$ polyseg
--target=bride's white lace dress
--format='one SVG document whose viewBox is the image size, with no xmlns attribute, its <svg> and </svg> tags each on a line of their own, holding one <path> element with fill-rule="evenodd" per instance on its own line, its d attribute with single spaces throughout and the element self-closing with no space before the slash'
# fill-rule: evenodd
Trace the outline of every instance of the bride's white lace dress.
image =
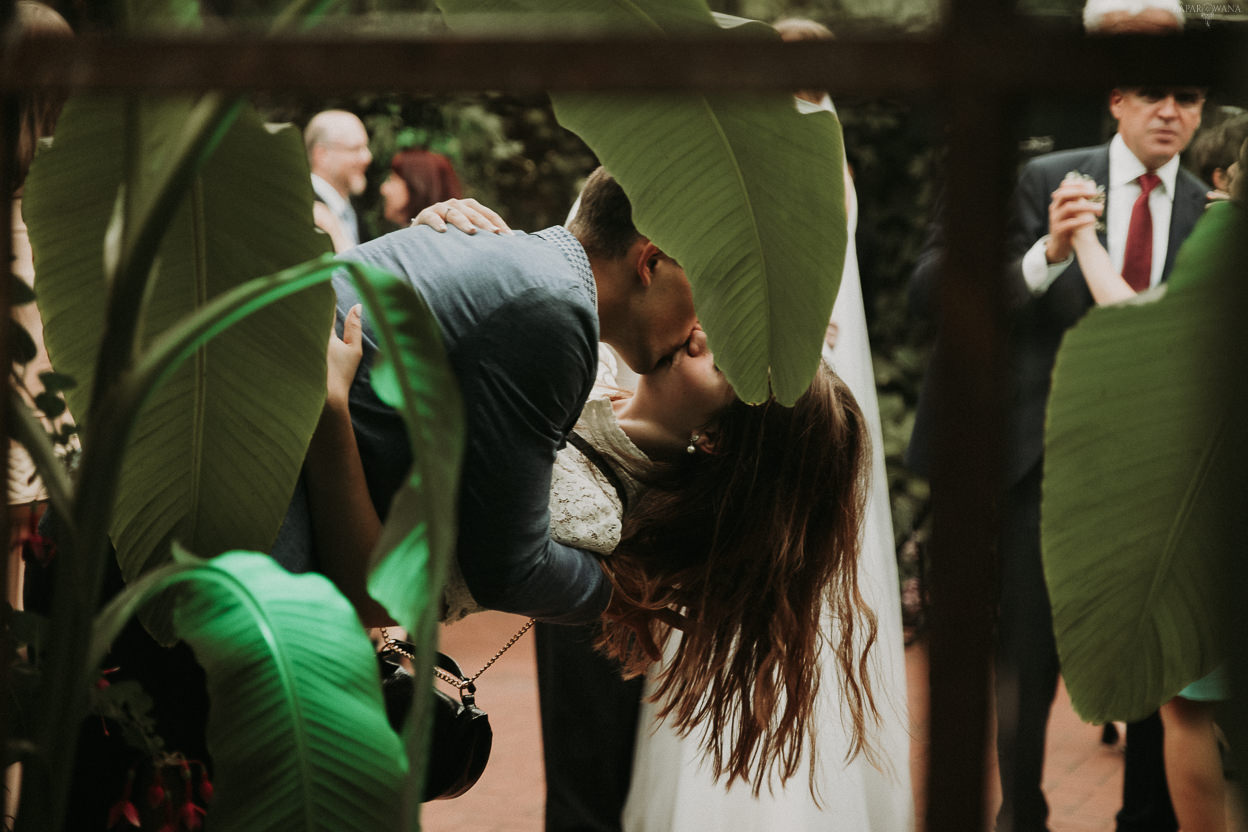
<svg viewBox="0 0 1248 832">
<path fill-rule="evenodd" d="M 841 286 L 832 318 L 838 329 L 834 349 L 825 348 L 825 357 L 852 390 L 871 427 L 873 454 L 872 481 L 865 521 L 859 578 L 862 595 L 878 616 L 879 634 L 869 669 L 882 723 L 870 735 L 883 767 L 876 770 L 861 755 L 846 764 L 847 731 L 842 719 L 830 652 L 827 659 L 828 674 L 816 706 L 818 761 L 814 778 L 821 801 L 812 800 L 806 764 L 783 788 L 766 789 L 755 799 L 748 785 L 737 783 L 730 791 L 713 781 L 710 766 L 702 760 L 696 735 L 683 738 L 655 719 L 656 705 L 642 704 L 631 789 L 624 814 L 625 832 L 759 832 L 763 830 L 873 832 L 908 832 L 915 827 L 909 761 L 910 745 L 902 628 L 896 563 L 879 415 L 853 233 L 856 222 L 856 199 L 851 196 L 850 239 Z"/>
</svg>

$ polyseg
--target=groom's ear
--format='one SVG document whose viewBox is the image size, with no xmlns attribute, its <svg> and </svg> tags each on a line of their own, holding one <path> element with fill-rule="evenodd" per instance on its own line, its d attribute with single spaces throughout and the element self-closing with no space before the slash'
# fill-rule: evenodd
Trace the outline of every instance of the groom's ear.
<svg viewBox="0 0 1248 832">
<path fill-rule="evenodd" d="M 664 256 L 660 249 L 647 239 L 641 238 L 635 246 L 634 252 L 636 272 L 644 288 L 649 288 L 654 277 L 654 270 L 659 260 Z"/>
</svg>

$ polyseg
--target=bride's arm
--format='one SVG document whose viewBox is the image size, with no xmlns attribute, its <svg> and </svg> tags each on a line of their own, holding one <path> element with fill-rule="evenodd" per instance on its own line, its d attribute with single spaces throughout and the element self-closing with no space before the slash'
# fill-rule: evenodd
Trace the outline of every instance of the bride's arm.
<svg viewBox="0 0 1248 832">
<path fill-rule="evenodd" d="M 383 626 L 392 622 L 387 613 L 367 592 L 368 558 L 380 534 L 381 524 L 369 494 L 349 412 L 349 390 L 362 354 L 361 331 L 361 308 L 358 304 L 349 311 L 344 323 L 344 337 L 340 339 L 331 332 L 328 350 L 327 400 L 311 442 L 305 464 L 314 533 L 323 571 L 353 604 L 365 626 Z"/>
<path fill-rule="evenodd" d="M 1095 229 L 1097 219 L 1103 212 L 1103 206 L 1088 199 L 1095 194 L 1095 187 L 1085 182 L 1066 180 L 1052 195 L 1054 210 L 1070 225 L 1078 225 L 1071 237 L 1072 248 L 1092 297 L 1098 305 L 1112 304 L 1134 297 L 1136 293 L 1127 283 L 1113 264 L 1107 251 L 1098 238 Z"/>
<path fill-rule="evenodd" d="M 1136 293 L 1130 287 L 1113 266 L 1108 253 L 1097 237 L 1094 229 L 1090 226 L 1076 232 L 1072 237 L 1072 244 L 1083 275 L 1095 302 L 1099 305 L 1113 304 L 1134 297 Z"/>
</svg>

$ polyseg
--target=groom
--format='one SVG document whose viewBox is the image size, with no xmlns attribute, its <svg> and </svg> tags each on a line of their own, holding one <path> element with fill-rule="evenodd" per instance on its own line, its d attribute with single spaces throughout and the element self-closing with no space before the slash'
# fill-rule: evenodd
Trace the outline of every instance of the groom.
<svg viewBox="0 0 1248 832">
<path fill-rule="evenodd" d="M 447 356 L 463 396 L 466 427 L 460 491 L 456 555 L 469 591 L 480 606 L 563 623 L 594 621 L 607 606 L 612 590 L 595 556 L 549 539 L 549 495 L 554 456 L 579 416 L 596 377 L 598 340 L 609 343 L 634 370 L 645 373 L 687 341 L 696 323 L 690 286 L 682 268 L 634 229 L 629 201 L 613 178 L 600 167 L 586 182 L 581 211 L 568 229 L 557 225 L 534 234 L 468 234 L 417 226 L 399 230 L 350 251 L 345 258 L 380 267 L 408 281 L 427 303 L 439 324 Z M 378 345 L 366 320 L 363 334 L 364 356 L 351 389 L 350 410 L 370 495 L 382 520 L 413 462 L 401 418 L 372 391 L 369 374 Z M 298 490 L 273 552 L 286 567 L 299 571 L 316 562 L 306 496 Z M 335 280 L 340 320 L 357 301 L 348 281 Z"/>
</svg>

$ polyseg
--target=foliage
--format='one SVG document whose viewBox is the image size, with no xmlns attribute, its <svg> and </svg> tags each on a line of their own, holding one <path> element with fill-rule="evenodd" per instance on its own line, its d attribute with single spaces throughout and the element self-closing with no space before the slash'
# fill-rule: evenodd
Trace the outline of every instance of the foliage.
<svg viewBox="0 0 1248 832">
<path fill-rule="evenodd" d="M 683 265 L 693 287 L 695 303 L 719 365 L 743 401 L 760 402 L 772 396 L 789 405 L 806 390 L 818 364 L 822 340 L 839 283 L 845 248 L 840 133 L 836 118 L 821 111 L 799 115 L 790 95 L 615 94 L 610 96 L 556 93 L 553 97 L 559 121 L 586 140 L 630 196 L 636 228 Z M 677 32 L 749 38 L 779 38 L 768 25 L 743 21 L 722 28 L 701 0 L 639 2 L 621 6 L 529 0 L 441 0 L 451 27 L 469 32 L 525 25 L 527 21 L 592 19 L 599 26 L 617 31 L 660 36 Z"/>
<path fill-rule="evenodd" d="M 63 206 L 108 204 L 103 227 L 96 216 L 92 232 L 68 235 L 53 245 L 78 251 L 88 277 L 100 283 L 100 261 L 111 275 L 90 291 L 100 311 L 86 344 L 121 344 L 121 350 L 101 349 L 99 366 L 86 359 L 76 394 L 88 430 L 83 475 L 71 505 L 72 533 L 85 545 L 58 588 L 57 633 L 67 634 L 54 645 L 37 720 L 51 731 L 36 732 L 35 740 L 49 759 L 68 760 L 76 724 L 85 704 L 80 695 L 90 665 L 84 661 L 86 634 L 75 622 L 94 609 L 100 569 L 107 554 L 104 528 L 121 462 L 139 456 L 127 442 L 140 404 L 167 376 L 169 369 L 188 359 L 194 373 L 210 372 L 219 344 L 245 340 L 234 328 L 204 353 L 195 352 L 228 327 L 249 326 L 241 322 L 265 307 L 329 277 L 322 262 L 293 267 L 269 277 L 241 282 L 175 312 L 143 298 L 156 298 L 185 276 L 168 257 L 168 241 L 183 233 L 185 239 L 230 248 L 232 234 L 216 234 L 211 212 L 192 215 L 189 232 L 181 224 L 187 190 L 196 211 L 218 205 L 216 187 L 240 189 L 250 200 L 258 190 L 256 179 L 237 172 L 247 167 L 234 158 L 230 127 L 249 137 L 248 151 L 273 152 L 269 164 L 284 178 L 270 208 L 276 215 L 253 221 L 259 227 L 295 228 L 296 201 L 301 229 L 311 227 L 306 169 L 292 161 L 303 157 L 291 130 L 263 136 L 256 130 L 259 120 L 238 103 L 210 96 L 193 105 L 144 101 L 74 127 L 73 107 L 90 107 L 87 103 L 71 104 L 57 145 L 68 154 L 69 136 L 123 128 L 110 139 L 115 150 L 100 157 L 123 160 L 121 173 L 84 175 L 91 158 L 75 173 L 78 191 L 62 188 Z M 510 219 L 533 229 L 562 220 L 579 180 L 592 167 L 594 156 L 572 135 L 558 127 L 543 99 L 494 96 L 414 100 L 366 95 L 350 107 L 363 115 L 373 135 L 374 171 L 384 170 L 391 150 L 415 136 L 404 128 L 427 127 L 427 141 L 452 157 L 470 185 L 470 193 L 496 197 Z M 440 583 L 451 525 L 454 467 L 415 471 L 374 554 L 379 566 L 371 586 L 399 619 L 415 629 L 427 651 L 431 620 L 428 599 Z M 394 326 L 404 329 L 385 347 L 394 356 L 397 342 L 413 344 L 419 352 L 400 358 L 397 365 L 418 370 L 396 374 L 390 381 L 416 383 L 408 400 L 408 427 L 416 442 L 454 448 L 459 439 L 456 405 L 438 363 L 433 326 L 420 310 L 397 308 Z M 223 598 L 217 593 L 225 585 L 235 600 L 258 596 L 265 580 L 228 557 L 209 563 L 217 576 L 206 580 L 214 606 Z M 420 719 L 409 720 L 408 759 L 412 761 L 409 783 L 394 787 L 404 794 L 387 804 L 402 814 L 405 827 L 419 823 L 410 795 L 418 794 L 425 740 Z M 292 634 L 285 626 L 251 633 L 278 655 L 306 655 L 310 643 L 302 625 Z M 46 773 L 32 765 L 28 803 L 37 809 L 42 795 L 56 804 L 63 796 L 63 769 Z M 353 673 L 361 673 L 357 634 L 314 642 L 323 661 L 355 663 Z M 230 661 L 243 656 L 234 648 L 208 647 L 219 696 L 247 693 L 246 686 L 229 683 Z M 305 342 L 279 346 L 323 362 L 324 322 L 308 325 Z M 245 641 L 203 615 L 191 630 L 235 647 Z M 282 407 L 270 412 L 268 422 L 285 424 L 306 443 L 309 424 L 291 426 Z M 396 308 L 382 277 L 370 312 Z M 157 548 L 153 563 L 167 559 L 168 544 L 184 528 L 176 520 Z M 248 739 L 239 734 L 239 722 L 216 723 L 217 740 Z M 264 617 L 250 601 L 233 609 L 249 627 Z M 300 258 L 260 265 L 253 263 L 237 281 L 273 270 Z M 23 808 L 23 828 L 53 828 Z M 377 825 L 363 816 L 336 822 L 341 829 Z M 239 1 L 236 13 L 246 6 L 262 15 L 271 4 Z M 256 704 L 264 711 L 286 707 L 261 695 Z M 180 130 L 166 131 L 178 110 L 185 114 Z M 202 552 L 219 552 L 230 543 L 203 543 Z M 40 279 L 55 287 L 65 277 L 48 276 L 43 268 Z M 390 754 L 395 748 L 393 736 L 378 735 Z M 269 426 L 263 416 L 236 433 L 247 434 L 254 424 Z M 394 540 L 409 545 L 406 555 L 392 550 Z M 168 313 L 159 323 L 146 317 L 158 309 Z M 292 105 L 268 101 L 269 113 Z M 300 106 L 308 114 L 331 102 Z M 285 405 L 284 398 L 271 394 L 269 406 Z M 271 376 L 255 389 L 273 391 Z M 170 463 L 170 470 L 183 470 L 185 458 Z M 182 615 L 197 603 L 192 592 Z M 225 396 L 246 395 L 233 385 Z M 331 608 L 343 604 L 331 591 Z M 233 175 L 217 172 L 241 164 Z M 125 487 L 142 488 L 148 484 L 129 481 Z M 193 381 L 184 391 L 204 390 Z M 230 263 L 243 256 L 219 255 Z M 788 110 L 778 120 L 799 117 Z M 311 668 L 310 658 L 293 663 Z M 344 789 L 329 798 L 348 798 Z M 834 227 L 831 221 L 820 221 L 821 228 Z M 44 217 L 53 226 L 61 217 Z"/>
<path fill-rule="evenodd" d="M 1141 719 L 1226 658 L 1221 626 L 1227 615 L 1224 590 L 1228 556 L 1243 542 L 1230 533 L 1225 508 L 1243 458 L 1243 438 L 1224 399 L 1242 370 L 1240 344 L 1226 339 L 1238 325 L 1235 279 L 1248 251 L 1243 239 L 1244 209 L 1228 204 L 1210 209 L 1179 252 L 1170 280 L 1160 300 L 1095 308 L 1066 335 L 1056 363 L 1048 411 L 1041 541 L 1063 676 L 1077 712 L 1089 722 Z"/>
<path fill-rule="evenodd" d="M 55 149 L 43 155 L 27 183 L 32 239 L 40 256 L 40 288 L 54 361 L 87 381 L 70 393 L 87 429 L 81 479 L 68 511 L 75 556 L 60 561 L 52 611 L 60 634 L 44 661 L 33 739 L 40 754 L 29 758 L 19 829 L 55 828 L 64 801 L 79 716 L 84 711 L 86 618 L 95 606 L 108 552 L 105 530 L 114 516 L 124 517 L 128 496 L 138 495 L 140 525 L 157 526 L 156 540 L 136 546 L 118 532 L 119 556 L 133 580 L 167 558 L 171 538 L 196 539 L 212 552 L 245 534 L 252 517 L 227 503 L 235 492 L 271 516 L 258 544 L 266 547 L 282 517 L 324 394 L 324 344 L 329 321 L 329 295 L 305 290 L 327 281 L 331 270 L 320 259 L 256 280 L 253 275 L 313 256 L 325 249 L 311 226 L 311 193 L 301 142 L 292 130 L 271 131 L 238 103 L 210 95 L 196 101 L 77 100 L 66 107 Z M 334 776 L 334 787 L 300 788 L 295 812 L 309 828 L 378 828 L 368 812 L 317 812 L 308 795 L 358 801 L 405 827 L 417 824 L 417 812 L 401 813 L 398 793 L 419 794 L 423 760 L 400 790 L 404 768 L 388 762 L 375 736 L 360 735 L 373 751 L 356 756 L 386 770 L 395 787 L 384 800 Z M 386 313 L 404 317 L 389 332 L 409 336 L 402 348 L 391 338 L 383 345 L 409 369 L 436 370 L 444 360 L 434 324 L 422 306 L 390 298 Z M 321 641 L 310 627 L 278 629 L 261 622 L 258 632 L 285 651 L 319 654 L 320 662 L 300 661 L 300 675 L 311 675 L 341 700 L 340 680 L 320 675 L 346 645 L 338 636 Z M 403 395 L 421 384 L 420 417 L 447 418 L 433 433 L 445 447 L 456 447 L 459 412 L 441 374 L 407 377 Z M 225 675 L 240 657 L 236 631 L 209 665 L 218 698 L 247 691 Z M 255 806 L 255 769 L 228 751 L 220 751 L 224 781 L 248 784 L 238 805 Z M 248 470 L 246 457 L 264 458 L 283 444 L 290 449 L 287 470 L 267 479 Z M 438 587 L 425 581 L 416 586 L 393 585 L 404 597 L 407 621 L 420 613 Z M 190 478 L 192 499 L 156 505 L 191 474 L 224 461 L 226 470 Z M 216 736 L 248 741 L 227 708 Z M 289 769 L 306 770 L 308 759 L 267 743 Z M 450 519 L 407 513 L 402 523 L 432 523 L 446 537 Z M 452 453 L 433 479 L 452 481 L 458 455 Z M 375 665 L 364 651 L 369 689 L 379 705 Z M 410 743 L 423 751 L 423 722 L 411 720 Z M 263 706 L 280 707 L 276 693 L 262 686 L 255 690 Z M 366 643 L 353 612 L 339 599 L 348 626 Z M 336 719 L 326 719 L 331 745 L 343 746 Z M 184 624 L 194 593 L 180 596 L 178 608 Z M 256 605 L 242 604 L 240 617 L 255 624 Z M 133 816 L 128 790 L 114 812 Z M 397 749 L 397 739 L 383 720 L 381 738 Z M 200 350 L 211 338 L 232 326 L 231 337 Z M 157 414 L 144 423 L 143 403 L 155 401 Z M 143 476 L 124 476 L 127 465 L 146 466 Z M 182 2 L 175 9 L 184 17 L 194 5 Z M 433 551 L 444 565 L 447 545 Z M 189 445 L 190 455 L 167 456 Z M 219 596 L 204 609 L 217 613 Z M 264 766 L 281 778 L 281 766 Z M 274 828 L 295 828 L 281 819 Z"/>
<path fill-rule="evenodd" d="M 375 271 L 352 267 L 365 279 L 392 288 L 386 303 L 374 302 L 371 309 L 384 308 L 385 314 L 393 323 L 381 327 L 383 347 L 406 369 L 402 384 L 389 383 L 390 389 L 405 395 L 416 389 L 420 392 L 414 406 L 421 417 L 435 423 L 434 428 L 424 427 L 448 447 L 455 447 L 459 440 L 455 389 L 446 385 L 447 372 L 435 326 L 423 306 L 411 291 L 400 293 L 394 290 L 399 281 Z M 325 282 L 332 272 L 321 261 L 314 261 L 275 276 L 251 281 L 221 296 L 181 321 L 146 355 L 141 358 L 135 375 L 142 381 L 134 386 L 141 392 L 167 376 L 166 367 L 195 354 L 195 350 L 213 336 L 262 308 L 308 286 Z M 259 630 L 267 641 L 283 651 L 313 651 L 317 660 L 299 661 L 299 676 L 323 677 L 325 665 L 333 666 L 335 659 L 351 648 L 349 642 L 337 635 L 330 637 L 303 624 L 296 628 L 277 628 L 270 624 L 259 623 Z M 442 532 L 442 546 L 434 550 L 435 560 L 427 556 L 422 565 L 432 564 L 429 571 L 436 577 L 444 570 L 448 547 L 445 530 L 454 526 L 449 516 L 395 512 L 384 534 L 390 533 L 390 526 L 421 528 L 426 521 Z M 237 652 L 239 643 L 235 634 L 215 654 L 223 664 L 206 663 L 211 683 L 218 688 L 217 700 L 227 691 L 232 694 L 240 693 L 238 682 L 222 687 L 217 675 L 239 672 L 229 663 L 247 654 Z M 390 589 L 403 598 L 408 620 L 421 613 L 422 604 L 427 610 L 436 587 L 417 575 L 411 579 L 417 583 L 396 584 Z M 390 818 L 401 818 L 397 788 L 391 800 L 376 803 L 374 794 L 361 797 L 358 785 L 335 780 L 339 787 L 329 790 L 330 799 L 341 801 L 361 799 Z M 377 828 L 367 814 L 357 813 L 351 825 L 343 825 L 341 814 L 323 815 L 303 813 L 302 817 L 308 826 L 295 827 L 280 818 L 272 828 L 323 828 L 320 823 L 332 821 L 332 828 Z M 307 616 L 315 609 L 317 618 L 335 604 L 348 611 L 347 620 L 359 639 L 364 639 L 358 621 L 344 600 L 318 601 L 313 592 L 302 614 Z M 246 594 L 249 590 L 261 591 L 263 586 L 251 586 L 249 580 L 261 584 L 273 580 L 261 570 L 257 578 L 257 569 L 241 569 L 231 585 L 231 590 Z M 459 454 L 451 454 L 439 464 L 436 479 L 430 469 L 417 468 L 412 476 L 418 481 L 428 473 L 430 482 L 452 481 Z M 218 762 L 223 765 L 221 777 L 226 784 L 235 776 L 252 770 L 250 763 L 237 761 L 227 752 Z M 423 763 L 412 767 L 412 773 L 401 791 L 405 794 L 419 794 Z M 423 751 L 423 731 L 419 720 L 410 720 L 409 744 Z M 239 723 L 232 721 L 234 712 L 226 710 L 233 715 L 215 728 L 221 738 L 239 734 Z M 269 689 L 270 699 L 264 699 L 265 689 L 258 689 L 259 707 L 268 701 L 269 707 L 280 708 L 283 696 Z M 96 658 L 116 628 L 110 625 L 96 635 Z M 277 757 L 287 765 L 301 770 L 306 767 L 304 758 L 296 754 Z M 238 620 L 257 624 L 249 616 L 258 612 L 254 604 L 242 604 Z M 379 699 L 375 668 L 370 657 L 368 665 L 372 696 Z M 109 620 L 120 619 L 133 603 L 118 600 L 119 607 L 109 614 Z M 214 616 L 221 611 L 221 598 L 212 597 L 207 608 Z M 101 439 L 125 443 L 124 427 L 116 435 L 102 434 Z M 185 616 L 189 601 L 182 595 L 176 607 L 178 615 Z M 342 682 L 331 674 L 324 683 L 337 692 Z M 256 790 L 243 791 L 249 798 L 241 802 L 251 808 L 255 803 Z M 441 502 L 434 500 L 430 511 L 444 509 L 449 498 L 444 496 Z M 270 764 L 265 767 L 279 778 L 284 776 L 281 766 Z M 332 738 L 341 742 L 340 726 L 329 720 L 333 727 Z M 47 676 L 50 688 L 56 691 L 60 676 Z M 398 742 L 387 725 L 381 737 Z M 267 569 L 283 574 L 280 569 L 265 557 Z M 128 400 L 132 405 L 144 397 L 139 391 Z M 90 491 L 78 495 L 78 502 L 91 499 Z M 33 790 L 28 797 L 38 802 L 39 793 Z M 133 590 L 146 598 L 151 594 L 146 590 Z M 144 586 L 153 581 L 158 582 L 164 578 L 144 579 Z M 291 158 L 301 159 L 302 151 L 294 151 Z M 296 181 L 306 180 L 306 172 L 298 174 Z M 416 823 L 414 813 L 403 824 Z M 249 821 L 242 828 L 258 828 Z M 64 714 L 56 710 L 57 718 L 64 721 Z M 317 345 L 317 354 L 323 355 L 323 346 Z M 88 442 L 87 453 L 91 452 L 94 444 Z M 387 378 L 383 368 L 378 378 Z M 194 641 L 194 637 L 178 631 L 184 636 Z M 286 678 L 287 686 L 295 683 Z M 217 575 L 212 580 L 225 580 Z M 211 629 L 217 624 L 204 624 Z"/>
<path fill-rule="evenodd" d="M 97 664 L 110 640 L 135 610 L 173 584 L 180 588 L 174 628 L 193 647 L 208 676 L 211 705 L 207 737 L 218 775 L 211 816 L 214 829 L 287 830 L 398 829 L 396 807 L 408 761 L 387 721 L 377 681 L 376 659 L 352 607 L 324 576 L 290 574 L 264 554 L 236 552 L 199 562 L 183 553 L 175 564 L 153 571 L 121 593 L 99 616 L 91 660 Z"/>
<path fill-rule="evenodd" d="M 9 416 L 14 437 L 25 447 L 33 447 L 34 458 L 43 460 L 49 471 L 44 487 L 53 503 L 63 509 L 67 504 L 70 487 L 65 474 L 75 466 L 79 449 L 76 440 L 77 428 L 68 414 L 64 393 L 77 385 L 72 377 L 52 371 L 38 372 L 39 387 L 32 389 L 28 366 L 36 359 L 38 352 L 32 335 L 16 317 L 9 320 L 9 354 L 11 361 L 9 380 L 11 387 Z M 18 276 L 12 275 L 11 306 L 16 307 L 35 303 L 34 291 Z M 60 458 L 63 466 L 50 462 L 53 456 Z"/>
<path fill-rule="evenodd" d="M 937 23 L 942 10 L 939 3 L 928 0 L 795 0 L 722 0 L 711 4 L 718 10 L 757 19 L 773 21 L 782 17 L 804 17 L 814 19 L 833 27 L 839 35 L 848 30 L 877 34 L 882 30 L 920 31 Z"/>
<path fill-rule="evenodd" d="M 407 632 L 416 649 L 414 667 L 433 667 L 440 596 L 454 548 L 460 461 L 462 457 L 464 413 L 458 385 L 447 362 L 438 327 L 424 301 L 404 281 L 362 264 L 347 264 L 383 350 L 371 368 L 371 382 L 379 398 L 394 408 L 403 420 L 415 463 L 394 498 L 371 559 L 368 591 Z M 394 807 L 414 825 L 418 822 L 421 789 L 427 760 L 432 700 L 428 690 L 418 687 L 411 715 L 405 722 L 407 755 L 412 762 L 412 775 Z"/>
<path fill-rule="evenodd" d="M 111 531 L 124 576 L 129 580 L 169 559 L 168 540 L 176 538 L 199 550 L 268 549 L 282 520 L 324 397 L 324 339 L 330 323 L 332 294 L 323 286 L 264 310 L 175 372 L 140 410 L 120 475 Z M 109 285 L 103 260 L 76 239 L 104 239 L 114 215 L 122 172 L 112 161 L 124 157 L 137 123 L 144 156 L 176 143 L 195 101 L 183 99 L 147 99 L 132 113 L 120 100 L 77 98 L 64 109 L 55 146 L 41 156 L 31 173 L 28 211 L 33 245 L 40 251 L 40 304 L 48 352 L 58 370 L 85 382 L 68 391 L 72 411 L 89 423 L 97 356 L 102 342 Z M 188 189 L 165 233 L 138 323 L 139 349 L 150 346 L 183 317 L 245 280 L 324 254 L 328 246 L 308 222 L 311 194 L 297 132 L 268 130 L 255 115 L 246 114 L 230 129 Z M 140 191 L 162 171 L 136 170 Z M 170 640 L 164 625 L 155 625 L 158 639 Z"/>
</svg>

